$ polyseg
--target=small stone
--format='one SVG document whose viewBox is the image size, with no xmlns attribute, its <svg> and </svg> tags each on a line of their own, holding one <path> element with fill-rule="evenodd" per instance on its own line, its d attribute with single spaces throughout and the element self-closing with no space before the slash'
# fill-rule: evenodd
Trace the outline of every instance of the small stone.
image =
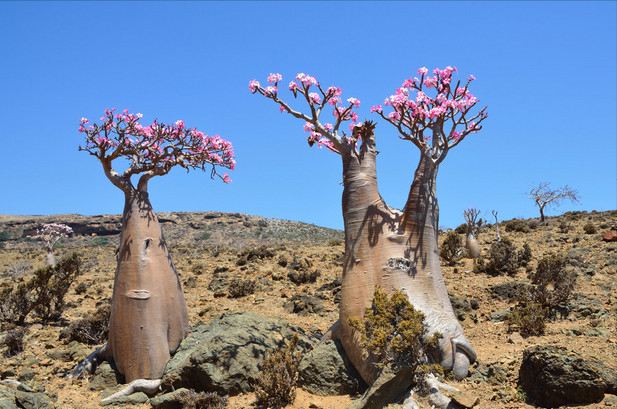
<svg viewBox="0 0 617 409">
<path fill-rule="evenodd" d="M 524 342 L 524 339 L 519 332 L 515 332 L 511 334 L 510 334 L 508 338 L 508 342 L 514 344 L 520 344 Z"/>
<path fill-rule="evenodd" d="M 477 405 L 480 401 L 478 397 L 471 393 L 466 391 L 458 391 L 452 393 L 450 397 L 456 403 L 462 407 L 468 409 L 470 409 Z"/>
</svg>

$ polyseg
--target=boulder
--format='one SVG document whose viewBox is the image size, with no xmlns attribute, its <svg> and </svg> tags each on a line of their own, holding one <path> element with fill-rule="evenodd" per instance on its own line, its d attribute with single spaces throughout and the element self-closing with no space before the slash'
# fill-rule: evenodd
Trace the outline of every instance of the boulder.
<svg viewBox="0 0 617 409">
<path fill-rule="evenodd" d="M 350 404 L 346 409 L 376 409 L 385 407 L 387 404 L 395 402 L 401 398 L 410 388 L 414 381 L 413 370 L 409 367 L 405 367 L 393 372 L 387 368 L 383 370 L 375 381 L 365 392 L 361 397 Z"/>
<path fill-rule="evenodd" d="M 260 371 L 260 365 L 267 353 L 282 345 L 297 332 L 299 336 L 297 351 L 303 354 L 311 350 L 318 340 L 307 337 L 300 328 L 291 326 L 282 320 L 247 312 L 234 313 L 230 312 L 217 317 L 210 323 L 197 327 L 183 340 L 174 356 L 167 364 L 162 382 L 164 388 L 173 389 L 185 388 L 197 391 L 213 391 L 220 394 L 233 395 L 252 391 Z"/>
<path fill-rule="evenodd" d="M 604 393 L 617 393 L 617 381 L 614 368 L 609 367 L 598 360 L 586 357 L 562 347 L 539 345 L 525 349 L 519 373 L 519 384 L 527 396 L 529 401 L 544 407 L 557 407 L 565 405 L 588 404 L 600 402 L 604 397 Z"/>
<path fill-rule="evenodd" d="M 366 388 L 366 385 L 348 358 L 339 339 L 335 340 L 329 340 L 318 345 L 311 351 L 304 355 L 299 366 L 299 386 L 305 390 L 315 395 L 326 396 L 349 394 L 351 395 L 363 392 Z"/>
<path fill-rule="evenodd" d="M 617 241 L 617 230 L 611 230 L 603 234 L 602 235 L 602 240 L 606 241 L 607 242 L 613 242 Z"/>
</svg>

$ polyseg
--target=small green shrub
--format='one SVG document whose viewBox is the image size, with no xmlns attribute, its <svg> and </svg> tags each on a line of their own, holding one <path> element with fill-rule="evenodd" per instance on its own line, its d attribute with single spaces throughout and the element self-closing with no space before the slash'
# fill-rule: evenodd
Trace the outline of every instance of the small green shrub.
<svg viewBox="0 0 617 409">
<path fill-rule="evenodd" d="M 109 242 L 109 241 L 107 237 L 96 237 L 92 239 L 92 246 L 96 247 L 100 247 L 107 246 Z"/>
<path fill-rule="evenodd" d="M 317 270 L 311 270 L 313 271 L 305 270 L 301 270 L 297 271 L 293 270 L 288 272 L 288 277 L 294 284 L 299 285 L 306 283 L 315 283 L 317 278 L 321 276 L 321 273 Z"/>
<path fill-rule="evenodd" d="M 454 265 L 461 257 L 463 253 L 463 248 L 462 241 L 460 235 L 453 231 L 446 232 L 446 236 L 439 250 L 440 257 L 450 265 Z"/>
<path fill-rule="evenodd" d="M 256 281 L 249 279 L 234 278 L 229 282 L 228 293 L 228 298 L 238 298 L 246 296 L 254 293 L 256 289 Z"/>
<path fill-rule="evenodd" d="M 8 348 L 5 352 L 5 356 L 10 357 L 18 354 L 23 351 L 24 347 L 24 338 L 27 332 L 26 328 L 22 327 L 18 327 L 7 331 L 6 336 L 2 339 L 2 343 Z"/>
<path fill-rule="evenodd" d="M 423 358 L 425 348 L 434 348 L 438 342 L 439 333 L 429 339 L 424 339 L 425 331 L 424 321 L 425 317 L 422 312 L 415 310 L 404 293 L 398 290 L 392 293 L 391 297 L 377 286 L 370 308 L 366 308 L 362 321 L 354 317 L 348 320 L 350 326 L 360 332 L 362 346 L 373 356 L 375 364 L 379 369 L 388 366 L 395 368 L 411 367 L 414 373 L 417 373 Z"/>
<path fill-rule="evenodd" d="M 597 230 L 594 224 L 590 222 L 583 226 L 583 229 L 586 234 L 594 234 L 598 231 Z"/>
<path fill-rule="evenodd" d="M 201 234 L 200 237 L 201 240 L 207 240 L 211 238 L 212 237 L 211 233 L 207 232 L 205 232 Z"/>
<path fill-rule="evenodd" d="M 477 273 L 484 273 L 495 276 L 503 274 L 515 275 L 519 267 L 519 258 L 514 245 L 508 238 L 504 238 L 500 241 L 497 241 L 492 244 L 487 255 L 488 262 L 481 258 L 475 259 L 473 270 Z"/>
<path fill-rule="evenodd" d="M 545 308 L 552 308 L 565 303 L 571 298 L 576 282 L 576 274 L 572 271 L 567 271 L 566 268 L 569 257 L 551 254 L 539 260 L 536 271 L 531 273 L 529 277 L 535 286 L 530 292 L 529 297 L 531 301 L 539 304 Z"/>
<path fill-rule="evenodd" d="M 508 318 L 508 323 L 511 329 L 516 328 L 522 336 L 543 335 L 546 327 L 546 322 L 548 315 L 547 309 L 536 303 L 532 303 L 525 305 L 517 305 Z"/>
<path fill-rule="evenodd" d="M 180 392 L 176 395 L 174 399 L 181 404 L 181 409 L 225 409 L 227 406 L 228 396 L 221 396 L 214 392 L 202 392 L 198 393 L 191 389 Z"/>
<path fill-rule="evenodd" d="M 5 241 L 10 240 L 10 233 L 8 231 L 4 230 L 2 231 L 0 231 L 0 241 Z"/>
<path fill-rule="evenodd" d="M 7 288 L 0 293 L 0 319 L 19 323 L 23 323 L 28 314 L 33 311 L 45 322 L 58 319 L 62 314 L 65 304 L 64 298 L 74 280 L 79 276 L 81 263 L 76 253 L 64 258 L 54 266 L 49 266 L 36 270 L 31 279 L 12 288 Z"/>
<path fill-rule="evenodd" d="M 334 247 L 339 246 L 344 244 L 344 240 L 342 239 L 338 239 L 338 238 L 336 239 L 331 239 L 326 242 L 326 245 L 330 247 Z"/>
<path fill-rule="evenodd" d="M 524 267 L 526 267 L 531 260 L 532 258 L 532 253 L 531 248 L 528 243 L 524 243 L 523 248 L 518 251 L 518 260 L 520 264 Z"/>
<path fill-rule="evenodd" d="M 273 353 L 268 353 L 261 366 L 261 372 L 254 385 L 256 398 L 256 406 L 263 408 L 267 408 L 277 409 L 282 408 L 294 402 L 296 395 L 296 386 L 298 378 L 298 368 L 301 358 L 300 353 L 293 354 L 299 339 L 297 334 L 294 334 L 288 345 L 277 348 Z"/>
<path fill-rule="evenodd" d="M 516 232 L 529 233 L 531 229 L 530 229 L 528 225 L 524 220 L 517 219 L 513 219 L 508 221 L 505 223 L 505 229 L 507 232 L 516 231 Z"/>
</svg>

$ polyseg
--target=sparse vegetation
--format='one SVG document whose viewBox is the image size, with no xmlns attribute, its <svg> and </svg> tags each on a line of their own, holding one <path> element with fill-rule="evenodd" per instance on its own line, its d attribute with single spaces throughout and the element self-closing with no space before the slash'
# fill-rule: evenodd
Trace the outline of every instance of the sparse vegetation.
<svg viewBox="0 0 617 409">
<path fill-rule="evenodd" d="M 246 296 L 254 293 L 256 288 L 256 281 L 249 279 L 234 278 L 229 282 L 228 293 L 229 298 L 238 298 Z"/>
<path fill-rule="evenodd" d="M 406 367 L 411 367 L 414 373 L 417 373 L 422 361 L 425 350 L 434 347 L 437 343 L 440 334 L 436 334 L 429 339 L 425 339 L 424 314 L 413 307 L 404 293 L 398 290 L 393 292 L 391 297 L 377 286 L 370 307 L 366 308 L 362 321 L 356 318 L 350 318 L 349 325 L 361 334 L 362 346 L 374 357 L 378 367 L 390 366 L 395 368 Z"/>
<path fill-rule="evenodd" d="M 294 353 L 299 338 L 297 334 L 292 337 L 288 344 L 277 349 L 273 353 L 268 353 L 261 366 L 261 372 L 255 385 L 256 405 L 261 408 L 280 409 L 294 402 L 296 395 L 296 387 L 298 376 L 298 368 L 301 358 L 300 353 Z"/>
<path fill-rule="evenodd" d="M 189 390 L 182 391 L 176 395 L 175 400 L 180 403 L 182 409 L 223 409 L 227 408 L 228 396 L 221 396 L 214 392 L 197 392 L 191 389 Z"/>
<path fill-rule="evenodd" d="M 529 277 L 535 286 L 529 297 L 532 301 L 538 303 L 545 308 L 552 308 L 569 301 L 572 295 L 576 282 L 576 274 L 572 271 L 565 270 L 568 262 L 568 257 L 552 254 L 539 260 L 536 271 L 531 273 Z"/>
<path fill-rule="evenodd" d="M 64 258 L 55 266 L 49 266 L 36 270 L 33 277 L 25 283 L 21 283 L 14 287 L 9 287 L 0 293 L 0 319 L 22 324 L 30 312 L 34 311 L 44 322 L 58 319 L 62 313 L 65 305 L 64 298 L 73 282 L 80 273 L 80 260 L 76 253 Z"/>
<path fill-rule="evenodd" d="M 508 317 L 508 323 L 511 328 L 516 328 L 522 336 L 535 336 L 544 334 L 548 312 L 541 304 L 534 303 L 518 305 Z"/>
<path fill-rule="evenodd" d="M 586 223 L 583 227 L 583 231 L 587 234 L 594 234 L 597 232 L 597 228 L 596 227 L 593 223 L 589 222 L 590 223 Z"/>
<path fill-rule="evenodd" d="M 501 241 L 496 241 L 492 243 L 487 256 L 488 262 L 481 258 L 476 259 L 474 263 L 474 272 L 479 273 L 483 273 L 495 276 L 503 274 L 515 275 L 519 267 L 519 258 L 514 245 L 510 239 L 504 237 Z"/>
<path fill-rule="evenodd" d="M 89 314 L 84 318 L 70 324 L 68 328 L 63 333 L 60 337 L 80 342 L 94 345 L 103 343 L 107 340 L 110 312 L 111 314 L 111 305 L 107 303 L 98 308 L 93 314 Z"/>
<path fill-rule="evenodd" d="M 301 270 L 297 271 L 293 270 L 288 273 L 288 277 L 294 284 L 299 285 L 307 283 L 312 283 L 316 282 L 317 278 L 321 276 L 321 273 L 317 270 Z"/>
<path fill-rule="evenodd" d="M 7 358 L 18 354 L 24 350 L 24 338 L 27 331 L 25 327 L 18 327 L 7 331 L 1 343 L 7 347 L 7 348 L 4 354 Z"/>
<path fill-rule="evenodd" d="M 454 265 L 461 258 L 463 251 L 462 241 L 459 234 L 453 231 L 448 231 L 444 240 L 440 248 L 439 253 L 440 257 L 450 265 Z"/>
</svg>

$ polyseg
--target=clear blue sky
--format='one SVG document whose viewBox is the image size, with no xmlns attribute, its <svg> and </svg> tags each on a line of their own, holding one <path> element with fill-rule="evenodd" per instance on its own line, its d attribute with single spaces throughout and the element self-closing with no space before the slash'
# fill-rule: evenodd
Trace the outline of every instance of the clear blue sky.
<svg viewBox="0 0 617 409">
<path fill-rule="evenodd" d="M 380 119 L 368 109 L 381 102 L 420 67 L 456 66 L 462 76 L 475 75 L 472 91 L 489 108 L 483 131 L 471 136 L 452 151 L 440 168 L 437 185 L 442 227 L 454 227 L 463 222 L 462 211 L 473 205 L 490 217 L 490 210 L 498 210 L 500 219 L 538 217 L 538 212 L 525 193 L 533 182 L 550 181 L 555 188 L 567 184 L 581 192 L 582 204 L 565 203 L 550 215 L 570 210 L 616 210 L 617 140 L 616 1 L 351 2 L 23 2 L 0 2 L 0 141 L 0 214 L 116 214 L 122 212 L 123 194 L 106 179 L 98 160 L 76 149 L 83 139 L 77 130 L 79 117 L 99 118 L 107 106 L 144 113 L 144 124 L 156 118 L 169 123 L 183 118 L 187 125 L 234 142 L 238 165 L 228 186 L 204 173 L 178 170 L 150 182 L 150 197 L 156 211 L 224 211 L 301 221 L 341 229 L 341 158 L 323 149 L 308 148 L 301 121 L 280 113 L 271 101 L 248 92 L 248 82 L 255 78 L 263 82 L 270 72 L 281 72 L 284 85 L 300 71 L 316 76 L 324 85 L 340 85 L 344 96 L 361 99 L 360 118 Z M 392 207 L 403 207 L 419 156 L 413 144 L 399 140 L 391 126 L 382 122 L 377 125 L 378 175 L 381 194 Z M 286 90 L 279 95 L 292 98 Z"/>
</svg>

